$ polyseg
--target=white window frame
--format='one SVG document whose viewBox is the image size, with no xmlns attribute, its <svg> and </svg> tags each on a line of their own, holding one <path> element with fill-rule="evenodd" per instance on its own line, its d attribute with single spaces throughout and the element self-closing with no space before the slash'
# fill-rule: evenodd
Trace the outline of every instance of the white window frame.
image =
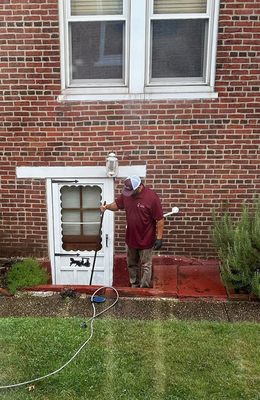
<svg viewBox="0 0 260 400">
<path fill-rule="evenodd" d="M 205 80 L 180 78 L 174 80 L 149 82 L 149 76 L 150 64 L 149 60 L 150 52 L 149 48 L 151 19 L 170 19 L 172 14 L 153 14 L 153 0 L 123 0 L 123 14 L 115 16 L 70 16 L 70 0 L 59 0 L 60 18 L 61 69 L 61 93 L 58 97 L 58 101 L 121 100 L 151 100 L 217 98 L 217 94 L 214 89 L 218 23 L 219 5 L 220 0 L 208 0 L 207 12 L 202 14 L 175 14 L 173 19 L 186 19 L 199 18 L 208 19 L 207 60 L 205 64 Z M 94 83 L 81 80 L 70 82 L 69 40 L 68 27 L 70 21 L 92 21 L 125 20 L 125 47 L 124 81 L 120 83 L 112 80 Z"/>
</svg>

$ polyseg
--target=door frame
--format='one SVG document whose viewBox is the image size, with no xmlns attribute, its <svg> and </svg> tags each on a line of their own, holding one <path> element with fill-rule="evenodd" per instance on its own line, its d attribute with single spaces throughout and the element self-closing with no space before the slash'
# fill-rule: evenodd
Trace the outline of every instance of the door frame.
<svg viewBox="0 0 260 400">
<path fill-rule="evenodd" d="M 52 180 L 55 179 L 60 180 L 64 179 L 65 180 L 70 179 L 72 180 L 80 178 L 86 179 L 93 178 L 106 178 L 106 166 L 30 166 L 16 166 L 16 175 L 17 179 L 46 179 L 46 200 L 48 231 L 48 244 L 49 258 L 51 262 L 52 279 L 55 276 L 54 271 L 54 243 L 53 220 L 52 197 Z M 142 178 L 146 178 L 146 165 L 127 165 L 123 166 L 119 166 L 118 174 L 116 178 L 125 178 L 131 175 L 137 175 Z M 115 178 L 108 178 L 113 180 L 113 188 L 106 202 L 110 202 L 114 201 L 114 188 Z M 114 247 L 112 253 L 114 253 Z"/>
</svg>

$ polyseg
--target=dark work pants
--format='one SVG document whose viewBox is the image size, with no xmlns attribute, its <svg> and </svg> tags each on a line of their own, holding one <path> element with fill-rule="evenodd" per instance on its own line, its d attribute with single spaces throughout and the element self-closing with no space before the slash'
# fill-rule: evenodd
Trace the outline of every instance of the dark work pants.
<svg viewBox="0 0 260 400">
<path fill-rule="evenodd" d="M 129 274 L 130 283 L 132 287 L 150 287 L 152 275 L 152 249 L 135 249 L 127 247 L 127 263 Z"/>
</svg>

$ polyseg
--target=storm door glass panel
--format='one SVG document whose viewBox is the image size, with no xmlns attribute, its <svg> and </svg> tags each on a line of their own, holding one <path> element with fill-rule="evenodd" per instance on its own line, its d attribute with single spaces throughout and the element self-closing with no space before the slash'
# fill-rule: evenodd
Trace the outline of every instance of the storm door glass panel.
<svg viewBox="0 0 260 400">
<path fill-rule="evenodd" d="M 71 0 L 71 14 L 74 15 L 115 15 L 122 14 L 123 10 L 123 0 Z"/>
<path fill-rule="evenodd" d="M 208 22 L 204 19 L 173 19 L 169 20 L 153 20 L 151 28 L 152 30 L 152 68 L 151 79 L 166 78 L 203 78 L 204 73 L 205 49 L 205 45 Z"/>
<path fill-rule="evenodd" d="M 71 61 L 72 79 L 99 80 L 112 80 L 123 83 L 123 61 L 125 21 L 85 21 L 83 22 L 70 22 L 71 48 Z"/>
<path fill-rule="evenodd" d="M 166 14 L 187 13 L 205 13 L 207 9 L 207 0 L 154 0 L 154 13 L 159 14 Z"/>
<path fill-rule="evenodd" d="M 89 251 L 99 249 L 101 248 L 101 240 L 99 236 L 100 216 L 101 192 L 101 188 L 97 186 L 63 186 L 61 189 L 61 213 L 62 235 L 62 248 L 65 250 L 87 250 Z"/>
</svg>

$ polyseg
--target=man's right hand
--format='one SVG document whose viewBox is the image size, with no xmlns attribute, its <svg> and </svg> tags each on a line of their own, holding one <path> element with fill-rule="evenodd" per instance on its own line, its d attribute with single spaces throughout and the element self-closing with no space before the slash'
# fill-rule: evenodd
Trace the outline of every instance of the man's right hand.
<svg viewBox="0 0 260 400">
<path fill-rule="evenodd" d="M 100 210 L 103 214 L 107 208 L 105 204 L 100 206 Z"/>
<path fill-rule="evenodd" d="M 117 211 L 118 209 L 116 202 L 115 201 L 113 202 L 108 204 L 107 205 L 105 201 L 104 204 L 100 206 L 100 210 L 103 214 L 106 210 L 113 211 Z"/>
</svg>

